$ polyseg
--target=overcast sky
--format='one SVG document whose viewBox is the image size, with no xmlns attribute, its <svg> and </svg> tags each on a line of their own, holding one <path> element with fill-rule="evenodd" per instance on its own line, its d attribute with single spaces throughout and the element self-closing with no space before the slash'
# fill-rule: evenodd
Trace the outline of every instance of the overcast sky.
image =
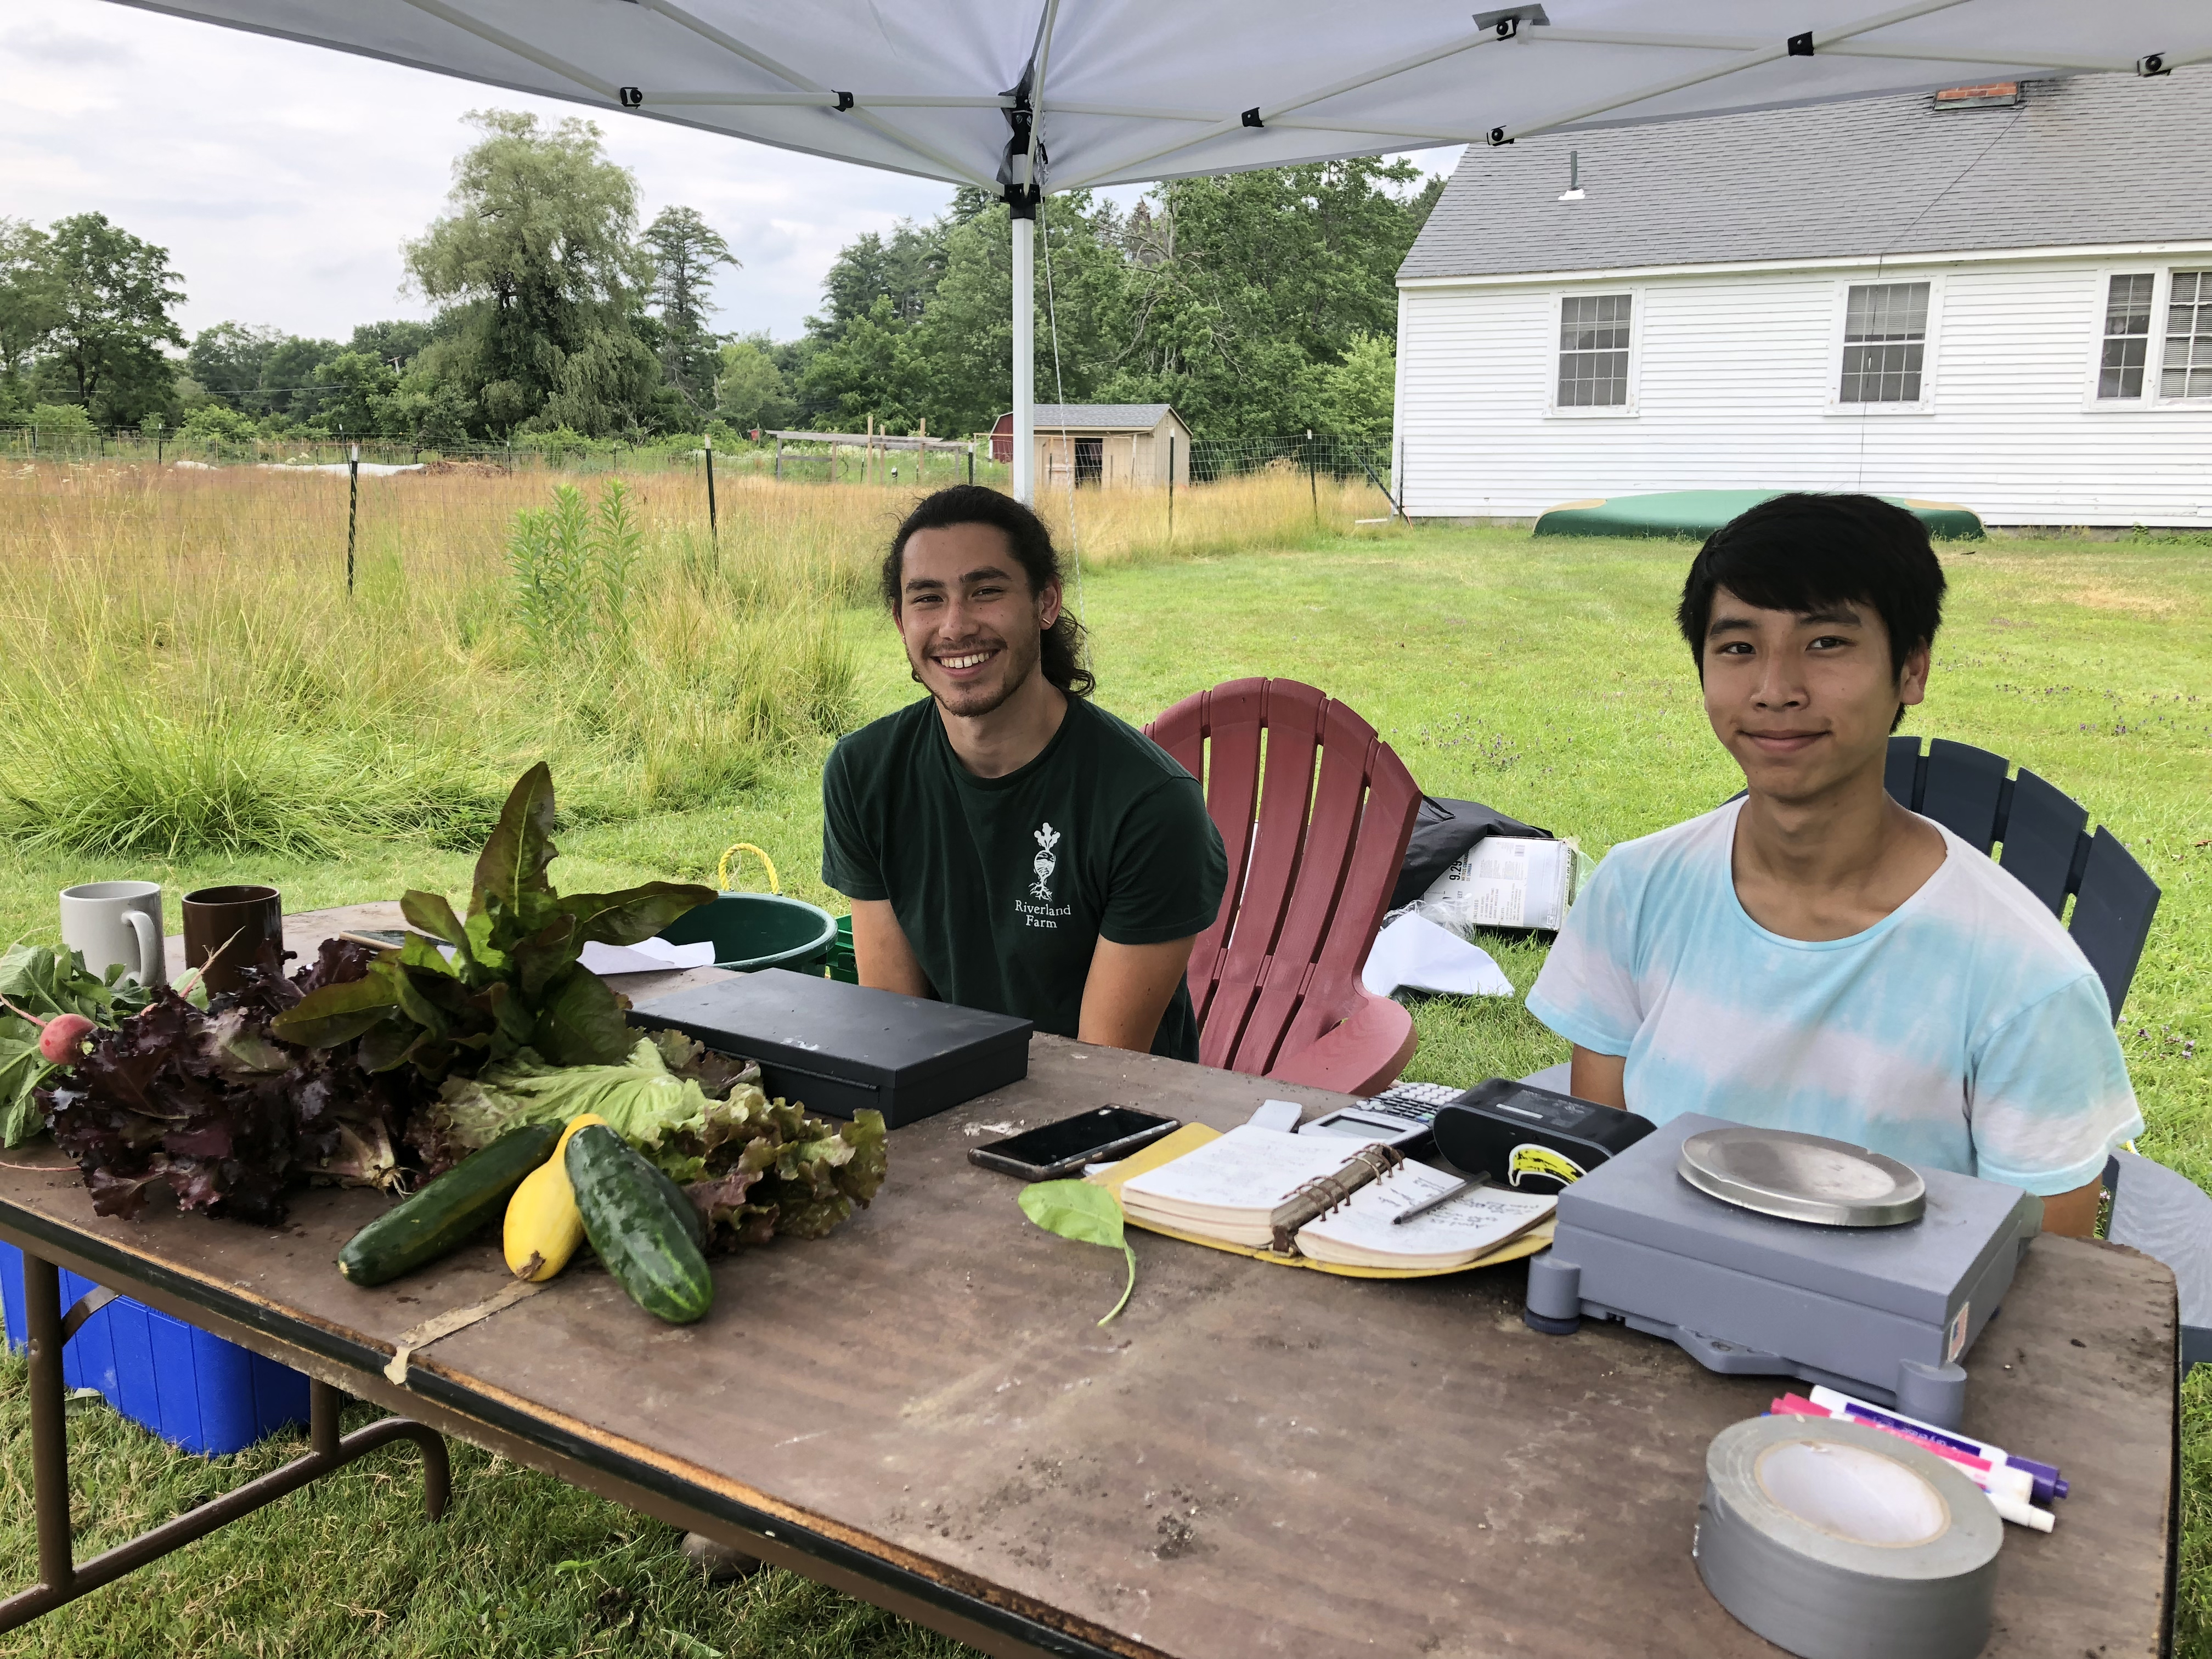
<svg viewBox="0 0 2212 1659">
<path fill-rule="evenodd" d="M 135 234 L 167 248 L 189 297 L 179 317 L 187 335 L 226 319 L 343 340 L 357 322 L 428 314 L 419 299 L 402 295 L 400 246 L 443 210 L 454 158 L 475 134 L 460 122 L 467 110 L 496 104 L 556 119 L 580 107 L 94 0 L 41 0 L 40 4 L 0 4 L 0 215 L 44 223 L 95 209 Z M 648 120 L 603 120 L 609 154 L 636 175 L 644 221 L 672 202 L 696 206 L 725 237 L 744 266 L 720 281 L 718 329 L 793 337 L 819 303 L 820 280 L 841 246 L 865 230 L 889 231 L 899 217 L 933 218 L 951 199 L 950 185 L 775 149 Z"/>
</svg>

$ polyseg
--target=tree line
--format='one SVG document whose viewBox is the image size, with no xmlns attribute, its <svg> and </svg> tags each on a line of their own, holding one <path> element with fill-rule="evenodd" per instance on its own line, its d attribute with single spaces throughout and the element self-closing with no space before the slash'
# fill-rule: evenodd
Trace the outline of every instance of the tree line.
<svg viewBox="0 0 2212 1659">
<path fill-rule="evenodd" d="M 447 210 L 402 249 L 409 287 L 436 307 L 431 320 L 368 322 L 341 343 L 223 321 L 186 340 L 173 318 L 185 295 L 166 252 L 91 212 L 42 228 L 0 218 L 0 423 L 134 427 L 228 439 L 280 434 L 394 436 L 431 448 L 554 435 L 643 442 L 665 434 L 781 428 L 964 433 L 988 428 L 1010 403 L 1012 266 L 1006 206 L 964 186 L 936 221 L 865 234 L 844 248 L 824 279 L 822 308 L 794 341 L 715 331 L 711 291 L 719 271 L 738 264 L 725 240 L 695 209 L 672 205 L 641 228 L 635 178 L 607 156 L 593 123 L 489 110 L 469 117 L 479 135 L 457 162 Z M 1362 160 L 1163 184 L 1127 211 L 1086 191 L 1048 198 L 1038 228 L 1036 396 L 1041 402 L 1172 403 L 1203 435 L 1389 432 L 1395 374 L 1395 271 L 1442 186 L 1408 163 Z"/>
</svg>

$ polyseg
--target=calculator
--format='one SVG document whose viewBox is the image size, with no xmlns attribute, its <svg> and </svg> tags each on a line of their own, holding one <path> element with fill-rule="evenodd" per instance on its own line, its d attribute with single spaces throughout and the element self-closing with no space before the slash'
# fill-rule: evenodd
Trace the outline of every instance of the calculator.
<svg viewBox="0 0 2212 1659">
<path fill-rule="evenodd" d="M 1403 1147 L 1427 1137 L 1439 1109 L 1461 1098 L 1468 1091 L 1455 1085 L 1401 1082 L 1355 1107 L 1344 1109 L 1303 1125 L 1297 1133 L 1330 1134 L 1370 1141 L 1381 1140 Z"/>
</svg>

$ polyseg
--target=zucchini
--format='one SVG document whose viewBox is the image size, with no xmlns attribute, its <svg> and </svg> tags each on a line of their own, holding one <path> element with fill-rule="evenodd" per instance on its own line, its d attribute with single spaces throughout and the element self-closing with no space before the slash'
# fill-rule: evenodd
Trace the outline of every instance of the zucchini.
<svg viewBox="0 0 2212 1659">
<path fill-rule="evenodd" d="M 352 1282 L 366 1286 L 381 1284 L 445 1255 L 500 1216 L 510 1196 L 531 1171 L 546 1160 L 562 1133 L 558 1125 L 540 1123 L 511 1129 L 362 1228 L 344 1247 L 339 1257 L 339 1271 Z"/>
<path fill-rule="evenodd" d="M 707 1263 L 684 1219 L 680 1193 L 671 1201 L 672 1182 L 605 1126 L 590 1126 L 569 1138 L 564 1161 L 592 1248 L 618 1283 L 639 1306 L 669 1323 L 690 1323 L 704 1316 L 712 1304 L 713 1284 Z"/>
</svg>

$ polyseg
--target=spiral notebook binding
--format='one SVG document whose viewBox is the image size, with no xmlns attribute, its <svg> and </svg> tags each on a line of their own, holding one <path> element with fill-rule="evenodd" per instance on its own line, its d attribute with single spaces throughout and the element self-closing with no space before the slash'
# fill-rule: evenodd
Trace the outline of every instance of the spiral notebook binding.
<svg viewBox="0 0 2212 1659">
<path fill-rule="evenodd" d="M 1361 1148 L 1336 1172 L 1303 1182 L 1290 1194 L 1271 1215 L 1272 1249 L 1280 1255 L 1298 1255 L 1294 1236 L 1300 1228 L 1346 1204 L 1360 1188 L 1394 1174 L 1406 1161 L 1402 1152 L 1387 1144 L 1376 1143 Z"/>
</svg>

